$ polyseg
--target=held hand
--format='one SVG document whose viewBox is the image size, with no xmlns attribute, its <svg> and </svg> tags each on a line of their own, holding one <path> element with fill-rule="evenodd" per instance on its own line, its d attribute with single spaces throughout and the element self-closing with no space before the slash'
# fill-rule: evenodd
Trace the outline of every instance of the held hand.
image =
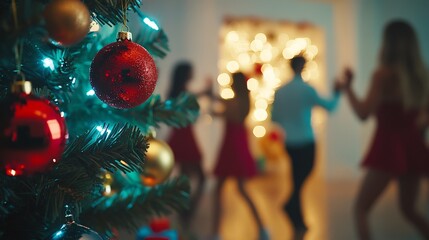
<svg viewBox="0 0 429 240">
<path fill-rule="evenodd" d="M 350 88 L 352 82 L 354 77 L 354 73 L 353 72 L 350 68 L 346 68 L 344 72 L 344 87 L 346 88 Z"/>
<path fill-rule="evenodd" d="M 340 81 L 337 77 L 334 82 L 334 92 L 338 93 L 342 91 L 343 89 L 344 91 L 344 81 Z"/>
</svg>

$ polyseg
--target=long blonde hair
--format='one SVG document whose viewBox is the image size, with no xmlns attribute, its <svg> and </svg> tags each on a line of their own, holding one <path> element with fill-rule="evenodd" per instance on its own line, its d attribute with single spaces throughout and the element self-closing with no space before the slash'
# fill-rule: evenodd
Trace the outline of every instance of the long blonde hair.
<svg viewBox="0 0 429 240">
<path fill-rule="evenodd" d="M 417 108 L 419 109 L 427 106 L 429 102 L 429 76 L 427 70 L 424 65 L 421 55 L 417 37 L 415 32 L 411 25 L 402 20 L 391 21 L 384 29 L 383 44 L 381 52 L 380 61 L 381 65 L 393 69 L 399 80 L 401 92 L 402 102 L 405 108 Z"/>
</svg>

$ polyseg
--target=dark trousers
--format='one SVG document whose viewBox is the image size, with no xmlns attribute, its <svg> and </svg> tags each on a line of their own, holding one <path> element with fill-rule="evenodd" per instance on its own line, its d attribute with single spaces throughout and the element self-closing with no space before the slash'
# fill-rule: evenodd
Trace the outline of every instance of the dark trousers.
<svg viewBox="0 0 429 240">
<path fill-rule="evenodd" d="M 300 146 L 286 147 L 286 149 L 291 159 L 292 174 L 293 184 L 293 191 L 291 196 L 289 200 L 284 204 L 284 209 L 289 216 L 292 223 L 294 227 L 295 231 L 306 231 L 307 228 L 304 222 L 302 213 L 301 200 L 301 191 L 303 184 L 313 169 L 315 156 L 315 146 L 314 142 Z"/>
</svg>

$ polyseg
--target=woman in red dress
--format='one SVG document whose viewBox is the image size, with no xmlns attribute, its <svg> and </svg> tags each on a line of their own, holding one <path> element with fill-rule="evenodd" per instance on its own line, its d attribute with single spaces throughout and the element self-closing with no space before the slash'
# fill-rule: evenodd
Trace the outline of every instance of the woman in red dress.
<svg viewBox="0 0 429 240">
<path fill-rule="evenodd" d="M 198 145 L 191 125 L 183 128 L 174 128 L 171 133 L 168 142 L 174 154 L 176 164 L 178 164 L 180 169 L 181 174 L 183 174 L 191 178 L 195 176 L 197 180 L 196 188 L 191 197 L 190 207 L 189 211 L 183 212 L 181 217 L 186 229 L 188 226 L 197 207 L 203 191 L 206 180 L 202 166 L 202 155 Z M 172 76 L 172 84 L 167 98 L 177 98 L 182 93 L 187 91 L 187 85 L 193 76 L 193 70 L 192 65 L 188 62 L 180 62 L 174 68 Z"/>
<path fill-rule="evenodd" d="M 236 96 L 232 99 L 224 101 L 225 110 L 222 115 L 225 119 L 226 128 L 223 141 L 215 168 L 214 173 L 218 179 L 215 192 L 214 225 L 215 236 L 219 233 L 220 228 L 221 204 L 221 196 L 222 188 L 227 177 L 236 178 L 239 192 L 249 207 L 258 227 L 259 233 L 259 240 L 269 240 L 268 235 L 264 228 L 259 214 L 253 202 L 244 187 L 245 180 L 254 176 L 257 174 L 256 164 L 250 152 L 248 144 L 247 132 L 245 124 L 245 119 L 249 112 L 250 106 L 249 95 L 247 87 L 246 78 L 243 73 L 234 73 L 232 77 L 233 78 L 232 89 Z"/>
<path fill-rule="evenodd" d="M 406 22 L 400 20 L 389 23 L 384 30 L 383 43 L 380 56 L 380 63 L 373 75 L 367 96 L 362 100 L 358 99 L 351 86 L 353 75 L 350 70 L 346 70 L 345 81 L 343 86 L 353 110 L 362 121 L 372 115 L 376 116 L 377 124 L 372 143 L 361 165 L 368 170 L 367 171 L 360 188 L 355 205 L 355 217 L 359 239 L 364 240 L 371 239 L 367 217 L 374 203 L 392 180 L 397 180 L 399 185 L 399 206 L 404 216 L 419 232 L 425 239 L 429 239 L 429 225 L 426 219 L 416 211 L 416 201 L 419 190 L 419 185 L 421 177 L 429 174 L 429 153 L 424 141 L 424 131 L 428 123 L 427 119 L 429 107 L 429 78 L 420 55 L 417 38 L 413 28 Z"/>
</svg>

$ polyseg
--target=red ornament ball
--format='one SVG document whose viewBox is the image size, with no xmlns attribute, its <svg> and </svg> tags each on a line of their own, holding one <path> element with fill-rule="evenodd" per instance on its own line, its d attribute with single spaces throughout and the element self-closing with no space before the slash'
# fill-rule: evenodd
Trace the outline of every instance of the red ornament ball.
<svg viewBox="0 0 429 240">
<path fill-rule="evenodd" d="M 0 108 L 2 112 L 0 116 L 0 167 L 9 176 L 28 175 L 38 172 L 44 172 L 50 168 L 53 164 L 59 160 L 64 150 L 68 136 L 64 118 L 62 117 L 58 108 L 47 100 L 39 98 L 34 95 L 23 93 L 11 94 L 0 102 Z"/>
<path fill-rule="evenodd" d="M 139 105 L 148 99 L 154 91 L 156 84 L 158 75 L 155 63 L 153 59 L 146 49 L 139 45 L 128 40 L 123 40 L 107 45 L 99 51 L 92 62 L 90 70 L 90 82 L 96 94 L 102 101 L 111 106 L 117 108 L 131 108 Z"/>
</svg>

